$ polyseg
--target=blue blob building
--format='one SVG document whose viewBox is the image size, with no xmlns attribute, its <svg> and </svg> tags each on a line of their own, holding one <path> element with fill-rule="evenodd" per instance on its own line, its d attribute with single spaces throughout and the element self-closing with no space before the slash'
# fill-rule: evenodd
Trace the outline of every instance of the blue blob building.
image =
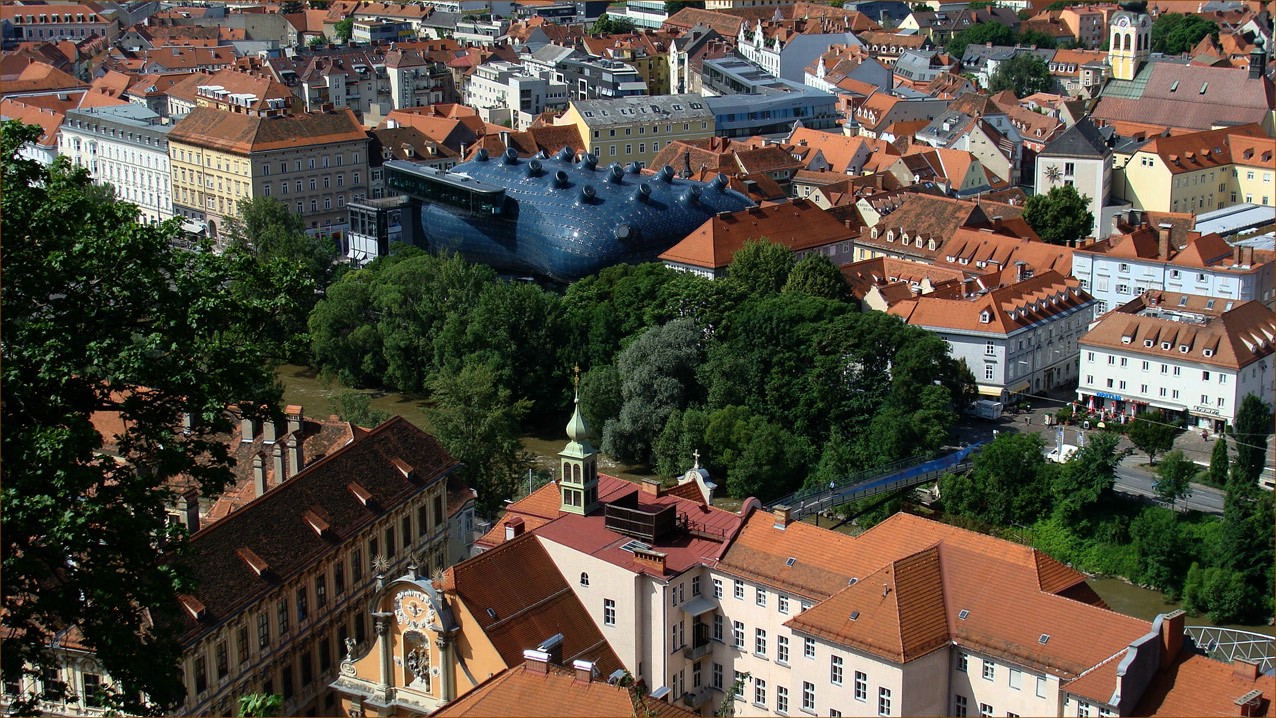
<svg viewBox="0 0 1276 718">
<path fill-rule="evenodd" d="M 755 203 L 730 187 L 724 174 L 707 183 L 680 178 L 670 166 L 644 176 L 636 164 L 599 167 L 595 156 L 586 153 L 578 159 L 569 147 L 550 158 L 544 152 L 527 159 L 511 148 L 495 159 L 481 148 L 473 160 L 444 171 L 394 159 L 384 162 L 388 190 L 407 194 L 419 208 L 420 235 L 432 250 L 457 252 L 468 260 L 486 264 L 504 273 L 537 275 L 568 283 L 615 264 L 650 261 L 718 213 L 742 210 Z"/>
</svg>

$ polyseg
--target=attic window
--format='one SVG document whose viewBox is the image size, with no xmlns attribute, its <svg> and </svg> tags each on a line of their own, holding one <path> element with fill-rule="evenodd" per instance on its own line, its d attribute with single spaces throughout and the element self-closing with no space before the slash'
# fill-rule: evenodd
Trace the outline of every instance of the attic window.
<svg viewBox="0 0 1276 718">
<path fill-rule="evenodd" d="M 1176 92 L 1179 84 L 1179 80 L 1174 80 L 1176 81 L 1173 81 L 1170 87 L 1170 91 L 1172 92 Z"/>
<path fill-rule="evenodd" d="M 1144 345 L 1146 348 L 1150 348 L 1154 346 L 1154 341 L 1151 339 L 1147 339 L 1144 341 Z"/>
<path fill-rule="evenodd" d="M 1131 343 L 1133 337 L 1128 335 L 1122 337 L 1122 342 L 1123 344 L 1127 344 Z"/>
<path fill-rule="evenodd" d="M 1039 636 L 1039 643 L 1043 645 L 1047 643 L 1050 638 L 1050 635 L 1044 633 Z"/>
<path fill-rule="evenodd" d="M 205 605 L 194 597 L 186 594 L 179 594 L 178 598 L 183 607 L 186 609 L 195 620 L 202 620 L 206 611 Z"/>
<path fill-rule="evenodd" d="M 260 576 L 269 570 L 269 564 L 249 548 L 243 547 L 236 550 L 236 555 L 244 561 Z"/>
<path fill-rule="evenodd" d="M 1172 346 L 1170 342 L 1162 342 L 1160 347 L 1164 350 L 1170 350 Z"/>
<path fill-rule="evenodd" d="M 1183 307 L 1187 306 L 1188 298 L 1185 294 L 1184 296 L 1181 296 L 1179 301 L 1178 306 Z"/>
<path fill-rule="evenodd" d="M 647 551 L 651 550 L 651 546 L 640 541 L 636 540 L 632 540 L 621 546 L 621 550 L 627 551 L 632 553 L 639 550 Z"/>
<path fill-rule="evenodd" d="M 850 615 L 850 620 L 853 621 L 857 621 L 859 616 L 860 616 L 860 612 L 858 611 L 852 611 Z"/>
<path fill-rule="evenodd" d="M 1209 299 L 1206 304 L 1206 309 L 1211 311 L 1214 307 L 1215 302 L 1213 299 Z"/>
<path fill-rule="evenodd" d="M 788 557 L 786 561 L 786 567 L 792 567 L 795 563 L 796 561 L 796 557 Z"/>
<path fill-rule="evenodd" d="M 1190 346 L 1186 344 L 1183 344 L 1179 346 L 1179 351 L 1182 353 L 1188 353 L 1190 349 Z"/>
<path fill-rule="evenodd" d="M 1203 83 L 1198 93 L 1204 95 L 1208 87 L 1208 82 L 1203 82 Z"/>
<path fill-rule="evenodd" d="M 317 513 L 312 510 L 307 510 L 303 512 L 303 517 L 306 522 L 318 535 L 322 536 L 330 527 L 329 523 L 322 519 Z"/>
<path fill-rule="evenodd" d="M 986 310 L 980 313 L 980 323 L 987 324 L 991 322 L 991 313 Z"/>
<path fill-rule="evenodd" d="M 1212 357 L 1214 353 L 1215 352 L 1211 349 L 1207 349 L 1209 348 L 1203 350 L 1203 356 L 1208 357 Z"/>
<path fill-rule="evenodd" d="M 970 611 L 967 609 L 963 609 L 959 611 L 958 618 L 961 620 L 965 620 L 968 618 Z"/>
<path fill-rule="evenodd" d="M 859 578 L 853 577 L 848 580 L 848 585 L 853 585 L 857 583 Z"/>
<path fill-rule="evenodd" d="M 366 489 L 356 482 L 351 481 L 347 486 L 348 490 L 366 507 L 372 499 L 372 495 Z"/>
<path fill-rule="evenodd" d="M 497 618 L 497 614 L 493 608 L 487 608 L 486 611 L 487 614 L 491 619 L 496 620 Z"/>
<path fill-rule="evenodd" d="M 407 480 L 414 480 L 415 476 L 413 467 L 400 459 L 394 457 L 391 462 Z"/>
</svg>

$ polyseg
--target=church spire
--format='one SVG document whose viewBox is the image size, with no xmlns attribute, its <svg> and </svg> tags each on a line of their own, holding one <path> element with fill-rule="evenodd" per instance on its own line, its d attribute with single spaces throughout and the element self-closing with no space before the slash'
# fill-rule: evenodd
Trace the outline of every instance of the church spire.
<svg viewBox="0 0 1276 718">
<path fill-rule="evenodd" d="M 581 412 L 579 388 L 580 370 L 578 366 L 574 368 L 574 404 L 572 416 L 565 428 L 569 441 L 559 454 L 562 472 L 560 483 L 560 511 L 586 515 L 597 509 L 597 488 L 598 484 L 596 451 L 589 440 L 589 428 Z"/>
</svg>

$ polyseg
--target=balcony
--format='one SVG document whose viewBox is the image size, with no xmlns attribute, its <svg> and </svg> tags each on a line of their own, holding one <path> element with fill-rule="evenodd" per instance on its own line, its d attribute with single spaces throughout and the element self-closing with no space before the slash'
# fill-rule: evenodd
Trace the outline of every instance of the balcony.
<svg viewBox="0 0 1276 718">
<path fill-rule="evenodd" d="M 712 690 L 708 687 L 702 687 L 694 691 L 685 693 L 682 697 L 682 701 L 685 706 L 692 710 L 697 710 L 711 700 L 712 696 Z"/>
<path fill-rule="evenodd" d="M 706 639 L 703 643 L 698 642 L 683 648 L 683 654 L 686 659 L 691 660 L 697 660 L 707 655 L 712 652 L 712 642 Z"/>
</svg>

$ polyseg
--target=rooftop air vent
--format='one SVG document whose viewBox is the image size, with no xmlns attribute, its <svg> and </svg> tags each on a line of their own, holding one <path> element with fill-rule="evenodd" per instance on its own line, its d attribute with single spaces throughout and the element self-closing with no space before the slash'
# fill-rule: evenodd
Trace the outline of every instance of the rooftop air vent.
<svg viewBox="0 0 1276 718">
<path fill-rule="evenodd" d="M 491 619 L 496 620 L 497 618 L 497 614 L 493 608 L 489 608 L 485 610 L 487 614 Z"/>
</svg>

